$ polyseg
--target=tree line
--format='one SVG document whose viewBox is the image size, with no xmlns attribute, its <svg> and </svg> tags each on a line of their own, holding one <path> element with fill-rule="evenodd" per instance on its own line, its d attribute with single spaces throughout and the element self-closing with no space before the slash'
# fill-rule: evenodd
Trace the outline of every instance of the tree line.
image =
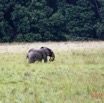
<svg viewBox="0 0 104 103">
<path fill-rule="evenodd" d="M 24 42 L 43 41 L 57 41 L 76 40 L 104 40 L 104 0 L 0 0 L 0 42 L 13 42 L 15 41 L 20 42 Z"/>
</svg>

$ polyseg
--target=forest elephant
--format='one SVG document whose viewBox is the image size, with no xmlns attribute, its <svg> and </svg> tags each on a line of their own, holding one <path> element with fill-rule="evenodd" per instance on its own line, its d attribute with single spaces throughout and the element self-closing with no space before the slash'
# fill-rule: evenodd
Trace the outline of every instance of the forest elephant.
<svg viewBox="0 0 104 103">
<path fill-rule="evenodd" d="M 47 56 L 51 57 L 50 58 L 49 61 L 54 61 L 55 57 L 55 55 L 52 50 L 46 47 L 42 47 L 39 49 L 33 49 L 33 48 L 29 50 L 26 57 L 27 57 L 29 63 L 35 63 L 37 61 L 42 62 L 43 59 L 45 63 L 46 61 L 47 63 Z"/>
</svg>

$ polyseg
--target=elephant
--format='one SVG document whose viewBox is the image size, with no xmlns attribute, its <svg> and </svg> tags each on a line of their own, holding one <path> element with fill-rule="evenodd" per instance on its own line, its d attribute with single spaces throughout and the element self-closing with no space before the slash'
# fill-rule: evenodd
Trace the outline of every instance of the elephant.
<svg viewBox="0 0 104 103">
<path fill-rule="evenodd" d="M 42 62 L 43 59 L 45 63 L 46 61 L 47 63 L 47 56 L 45 52 L 43 51 L 45 50 L 38 49 L 40 50 L 36 49 L 33 49 L 33 48 L 29 50 L 27 54 L 28 62 L 31 63 L 35 63 L 37 61 Z"/>
<path fill-rule="evenodd" d="M 49 48 L 45 47 L 43 47 L 39 48 L 44 50 L 44 51 L 47 55 L 48 56 L 51 58 L 49 60 L 50 62 L 55 60 L 55 55 L 53 51 Z"/>
<path fill-rule="evenodd" d="M 31 63 L 35 63 L 37 61 L 42 62 L 43 59 L 45 63 L 49 60 L 47 60 L 48 55 L 50 57 L 49 61 L 52 62 L 50 61 L 54 61 L 55 57 L 55 56 L 54 52 L 50 49 L 46 47 L 42 47 L 39 49 L 35 49 L 33 48 L 29 50 L 27 54 L 28 62 Z"/>
</svg>

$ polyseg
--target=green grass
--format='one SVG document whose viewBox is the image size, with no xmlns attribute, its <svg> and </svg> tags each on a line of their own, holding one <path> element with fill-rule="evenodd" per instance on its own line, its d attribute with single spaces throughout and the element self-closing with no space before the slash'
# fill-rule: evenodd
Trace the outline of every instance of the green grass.
<svg viewBox="0 0 104 103">
<path fill-rule="evenodd" d="M 66 51 L 55 51 L 56 56 L 56 60 L 54 62 L 29 64 L 26 61 L 26 56 L 25 58 L 26 53 L 4 53 L 0 54 L 0 103 L 104 103 L 104 49 L 99 49 L 101 50 L 71 50 L 64 52 Z"/>
</svg>

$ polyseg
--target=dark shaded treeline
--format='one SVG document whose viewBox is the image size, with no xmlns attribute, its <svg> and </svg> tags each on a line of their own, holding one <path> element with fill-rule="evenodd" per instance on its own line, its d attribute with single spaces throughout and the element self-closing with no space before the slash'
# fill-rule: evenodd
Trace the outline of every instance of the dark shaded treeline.
<svg viewBox="0 0 104 103">
<path fill-rule="evenodd" d="M 93 40 L 91 39 L 100 40 L 104 40 L 104 0 L 0 0 L 0 42 L 11 42 L 15 41 L 22 42 L 27 41 L 25 42 L 42 41 L 47 41 L 51 40 L 52 41 L 81 40 Z"/>
</svg>

